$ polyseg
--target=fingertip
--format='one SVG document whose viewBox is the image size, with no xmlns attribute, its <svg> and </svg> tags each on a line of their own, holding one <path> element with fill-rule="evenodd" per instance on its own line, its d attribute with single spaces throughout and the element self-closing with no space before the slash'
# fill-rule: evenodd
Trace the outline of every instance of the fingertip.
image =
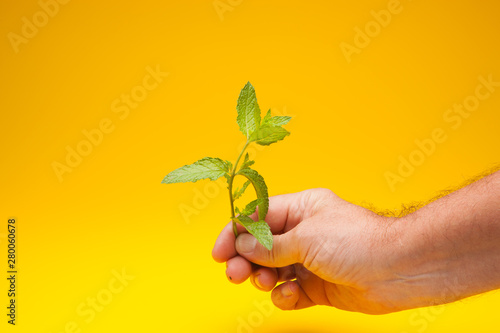
<svg viewBox="0 0 500 333">
<path fill-rule="evenodd" d="M 212 250 L 212 257 L 216 262 L 221 263 L 226 261 L 236 255 L 236 251 L 234 245 L 235 238 L 231 228 L 232 228 L 231 222 L 226 225 L 218 236 L 215 242 L 214 246 Z"/>
<path fill-rule="evenodd" d="M 212 250 L 212 256 L 215 261 L 219 263 L 224 262 L 237 255 L 235 247 L 235 236 L 233 230 L 232 222 L 229 222 L 223 229 L 217 238 L 217 239 Z M 245 232 L 245 228 L 237 223 L 237 230 L 239 234 L 243 233 Z"/>
<path fill-rule="evenodd" d="M 236 239 L 235 244 L 235 249 L 239 254 L 246 255 L 251 255 L 253 252 L 257 244 L 257 239 L 252 235 L 248 233 L 244 233 L 239 235 Z"/>
<path fill-rule="evenodd" d="M 274 268 L 261 267 L 254 272 L 251 277 L 251 281 L 254 286 L 259 290 L 268 292 L 272 290 L 275 286 L 278 280 L 278 274 L 276 269 Z"/>
<path fill-rule="evenodd" d="M 275 306 L 283 310 L 294 310 L 299 299 L 300 294 L 299 287 L 295 281 L 288 281 L 276 287 L 272 292 L 271 297 L 273 302 Z"/>
<path fill-rule="evenodd" d="M 252 272 L 252 268 L 251 263 L 242 257 L 236 256 L 227 261 L 226 266 L 226 275 L 228 279 L 231 283 L 239 284 L 243 282 L 249 278 Z"/>
<path fill-rule="evenodd" d="M 309 296 L 304 290 L 301 285 L 298 284 L 296 280 L 286 282 L 280 285 L 274 289 L 271 296 L 273 302 L 275 306 L 283 310 L 298 310 L 317 305 Z"/>
<path fill-rule="evenodd" d="M 215 247 L 212 250 L 211 254 L 214 261 L 216 261 L 218 263 L 222 263 L 226 261 L 223 257 L 221 257 Z"/>
</svg>

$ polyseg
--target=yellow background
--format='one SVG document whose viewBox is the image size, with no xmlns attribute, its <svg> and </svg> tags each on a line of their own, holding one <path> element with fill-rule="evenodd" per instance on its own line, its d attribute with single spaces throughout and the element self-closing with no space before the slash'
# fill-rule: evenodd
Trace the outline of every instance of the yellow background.
<svg viewBox="0 0 500 333">
<path fill-rule="evenodd" d="M 355 27 L 362 29 L 374 19 L 369 11 L 387 9 L 388 1 L 306 1 L 220 0 L 231 8 L 219 15 L 212 1 L 72 1 L 59 7 L 59 11 L 15 52 L 7 34 L 22 34 L 23 16 L 30 21 L 41 9 L 39 2 L 6 0 L 0 3 L 0 69 L 1 223 L 14 216 L 18 221 L 18 326 L 6 325 L 6 280 L 1 282 L 1 331 L 63 333 L 68 322 L 75 322 L 80 332 L 245 332 L 242 322 L 252 323 L 251 332 L 492 332 L 497 332 L 500 295 L 494 292 L 437 309 L 414 310 L 383 316 L 370 316 L 321 307 L 293 312 L 262 313 L 253 301 L 266 302 L 271 295 L 257 291 L 247 282 L 237 286 L 226 281 L 224 264 L 215 264 L 210 253 L 219 230 L 228 222 L 228 200 L 224 189 L 210 187 L 208 181 L 178 185 L 160 185 L 167 172 L 208 155 L 234 160 L 244 140 L 235 123 L 237 94 L 248 80 L 255 86 L 261 110 L 294 117 L 287 127 L 292 133 L 284 142 L 254 152 L 257 168 L 266 179 L 272 195 L 327 186 L 348 201 L 373 203 L 378 208 L 395 208 L 406 202 L 424 200 L 498 163 L 500 88 L 454 131 L 443 118 L 445 111 L 474 93 L 480 75 L 500 81 L 499 6 L 497 1 L 401 1 L 402 10 L 348 64 L 339 44 L 354 44 Z M 400 155 L 407 158 L 416 148 L 414 140 L 428 138 L 434 128 L 442 128 L 449 135 L 411 176 L 391 190 L 383 175 L 387 171 L 396 172 Z M 94 129 L 107 117 L 115 127 L 60 183 L 51 163 L 65 163 L 67 145 L 74 148 L 86 138 L 81 131 Z M 112 109 L 112 102 L 141 84 L 148 69 L 157 67 L 170 74 L 123 120 Z M 116 270 L 136 277 L 87 323 L 77 312 L 78 306 L 106 289 Z M 0 229 L 2 268 L 6 264 L 5 226 Z M 187 219 L 181 215 L 180 206 L 197 210 Z M 209 195 L 200 202 L 195 190 Z"/>
</svg>

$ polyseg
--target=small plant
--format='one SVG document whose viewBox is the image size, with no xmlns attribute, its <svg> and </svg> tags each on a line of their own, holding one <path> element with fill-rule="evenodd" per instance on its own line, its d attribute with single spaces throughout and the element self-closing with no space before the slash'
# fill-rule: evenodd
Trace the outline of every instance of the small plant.
<svg viewBox="0 0 500 333">
<path fill-rule="evenodd" d="M 237 104 L 237 122 L 242 133 L 246 136 L 247 140 L 234 165 L 229 161 L 225 161 L 218 158 L 206 157 L 190 165 L 186 165 L 171 172 L 161 182 L 167 184 L 173 183 L 192 182 L 207 178 L 213 181 L 223 176 L 226 178 L 228 185 L 232 222 L 234 234 L 238 235 L 236 223 L 240 224 L 264 246 L 268 249 L 272 249 L 273 239 L 270 227 L 265 221 L 269 205 L 268 190 L 263 177 L 256 171 L 250 168 L 254 163 L 247 153 L 240 167 L 238 165 L 247 147 L 252 143 L 266 146 L 284 139 L 290 133 L 282 127 L 290 121 L 291 117 L 285 116 L 271 116 L 270 109 L 262 119 L 260 110 L 256 97 L 254 87 L 248 82 L 240 93 Z M 241 210 L 235 207 L 235 201 L 241 197 L 251 183 L 254 188 L 258 199 L 247 204 L 245 208 Z M 233 183 L 236 176 L 244 176 L 247 180 L 240 188 L 236 188 L 233 192 Z M 254 213 L 258 206 L 258 222 L 249 217 Z"/>
</svg>

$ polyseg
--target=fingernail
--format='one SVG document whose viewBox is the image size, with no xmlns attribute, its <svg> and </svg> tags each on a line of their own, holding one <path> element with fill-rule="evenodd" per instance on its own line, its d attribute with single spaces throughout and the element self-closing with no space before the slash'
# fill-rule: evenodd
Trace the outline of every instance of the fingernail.
<svg viewBox="0 0 500 333">
<path fill-rule="evenodd" d="M 256 238 L 252 236 L 249 234 L 241 234 L 236 240 L 236 246 L 237 252 L 241 253 L 242 254 L 248 254 L 252 253 L 255 247 L 257 242 Z"/>
<path fill-rule="evenodd" d="M 281 288 L 281 292 L 284 298 L 285 297 L 289 297 L 293 295 L 293 292 L 290 287 L 290 283 L 287 284 L 283 287 Z"/>
<path fill-rule="evenodd" d="M 259 280 L 260 274 L 258 274 L 254 277 L 254 281 L 258 288 L 260 289 L 264 289 L 263 285 L 261 284 Z"/>
</svg>

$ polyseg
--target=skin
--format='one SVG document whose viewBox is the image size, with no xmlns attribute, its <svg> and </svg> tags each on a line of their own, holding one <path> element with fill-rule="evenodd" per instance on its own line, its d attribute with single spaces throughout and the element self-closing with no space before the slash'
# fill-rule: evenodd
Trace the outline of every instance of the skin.
<svg viewBox="0 0 500 333">
<path fill-rule="evenodd" d="M 226 274 L 232 283 L 241 283 L 249 278 L 256 289 L 270 292 L 273 303 L 282 310 L 295 310 L 317 305 L 326 305 L 345 310 L 373 314 L 382 314 L 414 308 L 447 303 L 481 293 L 500 288 L 500 172 L 496 172 L 437 200 L 403 217 L 385 217 L 343 200 L 327 189 L 315 189 L 272 197 L 266 219 L 274 236 L 273 250 L 268 251 L 240 226 L 238 226 L 239 237 L 235 240 L 230 222 L 221 232 L 211 253 L 216 262 L 227 262 Z"/>
</svg>

